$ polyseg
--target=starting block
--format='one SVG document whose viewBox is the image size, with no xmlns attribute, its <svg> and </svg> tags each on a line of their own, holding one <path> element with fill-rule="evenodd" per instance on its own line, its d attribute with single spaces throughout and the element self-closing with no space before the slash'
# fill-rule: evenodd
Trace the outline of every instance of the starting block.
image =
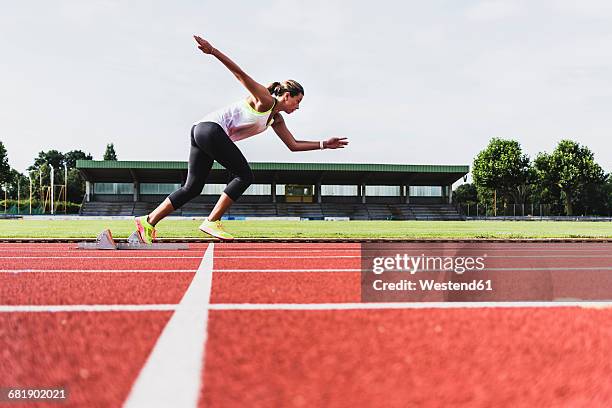
<svg viewBox="0 0 612 408">
<path fill-rule="evenodd" d="M 135 250 L 184 250 L 188 249 L 188 244 L 184 243 L 159 243 L 145 244 L 140 238 L 139 234 L 135 231 L 129 236 L 126 243 L 116 242 L 113 238 L 110 229 L 104 229 L 97 237 L 95 243 L 89 242 L 82 242 L 78 243 L 78 249 L 112 250 L 122 249 Z"/>
</svg>

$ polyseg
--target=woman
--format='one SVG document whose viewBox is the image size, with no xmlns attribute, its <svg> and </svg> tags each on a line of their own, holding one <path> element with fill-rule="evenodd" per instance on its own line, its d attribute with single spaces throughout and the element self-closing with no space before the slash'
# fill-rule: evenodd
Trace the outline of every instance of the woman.
<svg viewBox="0 0 612 408">
<path fill-rule="evenodd" d="M 201 37 L 194 36 L 200 50 L 205 54 L 214 56 L 229 69 L 251 94 L 244 100 L 239 101 L 206 116 L 192 127 L 187 179 L 185 185 L 172 193 L 149 215 L 136 218 L 137 230 L 142 241 L 150 244 L 155 238 L 155 225 L 166 216 L 200 194 L 215 160 L 231 172 L 235 177 L 227 186 L 212 211 L 200 226 L 200 230 L 214 237 L 224 240 L 232 240 L 233 236 L 224 230 L 220 220 L 231 204 L 239 198 L 253 181 L 253 175 L 248 163 L 234 142 L 263 132 L 270 126 L 291 151 L 300 151 L 342 148 L 348 144 L 346 138 L 333 137 L 325 141 L 296 141 L 286 126 L 280 112 L 291 113 L 298 109 L 304 95 L 303 87 L 295 81 L 288 80 L 281 83 L 277 82 L 265 87 L 254 80 L 229 58 Z"/>
</svg>

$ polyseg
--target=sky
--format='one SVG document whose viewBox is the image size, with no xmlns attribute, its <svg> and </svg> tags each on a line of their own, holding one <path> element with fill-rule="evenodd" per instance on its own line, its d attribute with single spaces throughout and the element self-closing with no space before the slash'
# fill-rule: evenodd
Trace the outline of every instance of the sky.
<svg viewBox="0 0 612 408">
<path fill-rule="evenodd" d="M 59 0 L 18 2 L 3 1 L 0 22 L 0 139 L 8 150 L 10 166 L 24 172 L 40 151 L 80 149 L 101 160 L 107 143 L 114 143 L 119 160 L 188 160 L 190 126 L 208 113 L 246 96 L 248 92 L 220 62 L 198 50 L 191 36 L 197 33 L 235 61 L 248 74 L 262 84 L 295 78 L 306 90 L 299 110 L 284 119 L 297 140 L 323 140 L 332 136 L 349 137 L 347 149 L 291 153 L 272 130 L 237 143 L 249 161 L 426 164 L 469 164 L 493 136 L 517 140 L 531 158 L 544 151 L 551 152 L 560 140 L 569 138 L 589 147 L 606 173 L 612 170 L 612 3 L 606 0 L 494 1 L 338 1 L 334 0 L 224 1 Z"/>
</svg>

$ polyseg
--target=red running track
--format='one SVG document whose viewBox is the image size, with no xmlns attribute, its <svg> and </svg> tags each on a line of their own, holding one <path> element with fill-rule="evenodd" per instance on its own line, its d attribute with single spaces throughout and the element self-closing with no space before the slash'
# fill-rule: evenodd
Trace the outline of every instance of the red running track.
<svg viewBox="0 0 612 408">
<path fill-rule="evenodd" d="M 587 309 L 576 307 L 555 307 L 346 310 L 227 310 L 222 307 L 249 303 L 297 305 L 360 303 L 359 245 L 351 244 L 216 244 L 211 301 L 223 310 L 210 310 L 198 405 L 211 407 L 254 406 L 398 407 L 487 406 L 612 406 L 611 360 L 608 356 L 612 345 L 612 309 Z M 125 400 L 173 312 L 150 310 L 142 311 L 0 312 L 1 386 L 37 387 L 67 386 L 70 400 L 64 406 L 119 406 Z M 177 305 L 190 284 L 207 245 L 192 245 L 189 251 L 76 251 L 73 244 L 35 245 L 0 244 L 0 305 L 162 305 Z M 490 261 L 515 268 L 585 266 L 595 269 L 610 267 L 612 247 L 605 244 L 511 244 L 484 244 Z M 441 253 L 479 254 L 483 251 L 461 245 L 448 249 L 415 242 L 413 251 L 439 249 Z"/>
</svg>

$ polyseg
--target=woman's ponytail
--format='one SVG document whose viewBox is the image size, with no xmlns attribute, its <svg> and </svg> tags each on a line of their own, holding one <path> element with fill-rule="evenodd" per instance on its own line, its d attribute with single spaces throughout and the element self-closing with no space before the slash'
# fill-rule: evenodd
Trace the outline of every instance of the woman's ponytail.
<svg viewBox="0 0 612 408">
<path fill-rule="evenodd" d="M 266 87 L 271 95 L 282 96 L 285 92 L 289 92 L 291 96 L 296 96 L 299 94 L 304 94 L 303 88 L 300 84 L 293 80 L 288 80 L 281 82 L 274 82 Z"/>
<path fill-rule="evenodd" d="M 280 82 L 273 82 L 272 84 L 268 85 L 268 87 L 267 88 L 271 95 L 279 95 L 281 94 L 282 86 Z"/>
</svg>

